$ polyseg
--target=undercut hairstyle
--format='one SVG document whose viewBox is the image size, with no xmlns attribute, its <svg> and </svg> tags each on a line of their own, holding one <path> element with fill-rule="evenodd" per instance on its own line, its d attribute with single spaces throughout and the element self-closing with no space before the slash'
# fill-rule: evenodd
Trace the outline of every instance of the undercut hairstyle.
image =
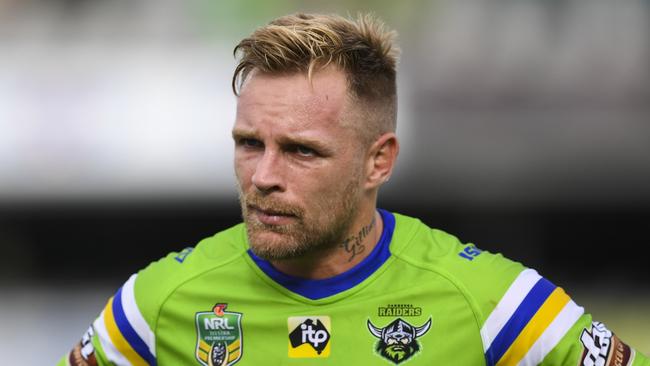
<svg viewBox="0 0 650 366">
<path fill-rule="evenodd" d="M 365 142 L 371 142 L 384 132 L 395 131 L 397 106 L 396 89 L 396 67 L 398 60 L 399 51 L 394 42 L 396 35 L 395 31 L 387 30 L 383 22 L 371 15 L 359 15 L 356 20 L 349 19 L 336 15 L 294 14 L 275 19 L 267 25 L 257 29 L 248 37 L 242 40 L 234 49 L 235 58 L 240 58 L 232 79 L 233 92 L 238 96 L 247 78 L 254 71 L 269 74 L 278 74 L 305 73 L 310 81 L 314 73 L 324 68 L 333 66 L 343 71 L 347 81 L 348 94 L 352 99 L 352 104 L 359 107 L 353 114 L 358 115 L 362 121 L 363 126 L 356 126 Z"/>
</svg>

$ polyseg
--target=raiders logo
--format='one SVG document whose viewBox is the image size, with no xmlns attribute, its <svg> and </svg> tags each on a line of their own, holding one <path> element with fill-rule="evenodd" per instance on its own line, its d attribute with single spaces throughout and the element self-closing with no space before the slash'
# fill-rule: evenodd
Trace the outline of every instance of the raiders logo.
<svg viewBox="0 0 650 366">
<path fill-rule="evenodd" d="M 427 333 L 431 326 L 431 317 L 426 323 L 419 327 L 415 327 L 400 318 L 398 318 L 383 328 L 376 327 L 369 319 L 366 323 L 371 334 L 379 339 L 375 350 L 383 357 L 396 365 L 401 363 L 407 360 L 420 351 L 420 346 L 417 339 L 421 337 Z"/>
</svg>

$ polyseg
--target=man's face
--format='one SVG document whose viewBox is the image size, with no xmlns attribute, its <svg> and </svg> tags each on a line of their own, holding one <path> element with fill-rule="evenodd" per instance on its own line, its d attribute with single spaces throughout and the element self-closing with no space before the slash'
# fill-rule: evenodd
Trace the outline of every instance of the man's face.
<svg viewBox="0 0 650 366">
<path fill-rule="evenodd" d="M 246 224 L 250 246 L 257 255 L 270 260 L 278 260 L 300 257 L 315 250 L 326 249 L 342 242 L 347 234 L 362 196 L 362 172 L 365 150 L 360 148 L 357 135 L 352 127 L 346 127 L 341 122 L 349 114 L 345 111 L 348 100 L 345 77 L 342 72 L 331 68 L 313 74 L 311 85 L 305 74 L 273 75 L 254 73 L 244 86 L 238 99 L 237 116 L 233 131 L 235 143 L 235 170 L 238 181 L 243 218 Z"/>
</svg>

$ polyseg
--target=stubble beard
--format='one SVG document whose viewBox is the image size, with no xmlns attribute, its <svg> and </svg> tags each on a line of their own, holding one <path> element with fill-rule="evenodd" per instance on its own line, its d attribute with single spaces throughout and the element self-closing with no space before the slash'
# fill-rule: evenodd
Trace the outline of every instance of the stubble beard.
<svg viewBox="0 0 650 366">
<path fill-rule="evenodd" d="M 272 261 L 279 261 L 304 257 L 317 252 L 335 249 L 346 238 L 359 205 L 358 201 L 359 181 L 353 177 L 344 188 L 341 194 L 335 199 L 328 197 L 314 197 L 312 206 L 307 209 L 286 203 L 265 195 L 257 191 L 245 194 L 239 188 L 239 197 L 243 218 L 246 225 L 249 244 L 254 254 L 264 259 Z M 270 211 L 286 213 L 295 217 L 294 222 L 284 225 L 270 225 L 260 222 L 249 209 L 249 205 L 262 208 Z M 264 235 L 270 232 L 278 235 Z"/>
</svg>

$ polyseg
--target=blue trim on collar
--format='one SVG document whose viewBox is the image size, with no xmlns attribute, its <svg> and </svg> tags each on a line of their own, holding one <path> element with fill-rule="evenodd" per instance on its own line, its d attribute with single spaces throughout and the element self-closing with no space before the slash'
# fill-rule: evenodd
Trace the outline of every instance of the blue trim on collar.
<svg viewBox="0 0 650 366">
<path fill-rule="evenodd" d="M 393 214 L 382 209 L 378 209 L 383 222 L 383 228 L 381 236 L 377 244 L 371 253 L 359 263 L 352 268 L 345 272 L 330 278 L 322 279 L 306 279 L 284 274 L 273 267 L 271 263 L 257 256 L 249 249 L 248 253 L 253 260 L 262 271 L 272 279 L 289 290 L 312 300 L 316 300 L 331 296 L 352 288 L 362 282 L 374 273 L 391 255 L 389 246 L 392 239 L 393 233 L 395 226 L 395 218 Z"/>
</svg>

